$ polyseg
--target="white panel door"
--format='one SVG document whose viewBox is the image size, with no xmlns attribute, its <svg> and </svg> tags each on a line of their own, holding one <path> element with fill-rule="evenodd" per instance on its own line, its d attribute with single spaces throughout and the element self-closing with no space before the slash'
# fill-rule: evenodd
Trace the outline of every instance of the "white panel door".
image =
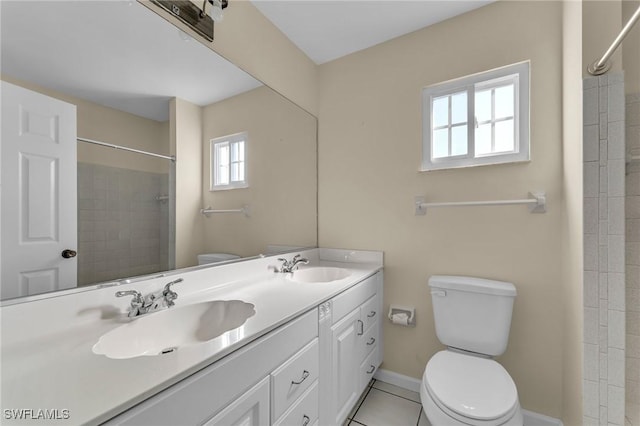
<svg viewBox="0 0 640 426">
<path fill-rule="evenodd" d="M 2 209 L 0 231 L 1 247 L 0 254 L 1 276 L 0 295 L 2 299 L 36 294 L 77 286 L 77 259 L 75 255 L 77 244 L 77 216 L 76 107 L 72 105 L 2 81 L 0 88 L 2 101 L 1 122 L 0 204 Z"/>
</svg>

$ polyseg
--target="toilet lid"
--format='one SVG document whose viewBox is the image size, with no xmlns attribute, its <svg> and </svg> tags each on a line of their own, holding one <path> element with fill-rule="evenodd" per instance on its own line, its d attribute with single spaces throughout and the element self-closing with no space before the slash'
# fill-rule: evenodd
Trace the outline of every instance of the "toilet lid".
<svg viewBox="0 0 640 426">
<path fill-rule="evenodd" d="M 493 360 L 449 351 L 441 351 L 430 359 L 425 370 L 424 381 L 430 392 L 445 407 L 458 414 L 465 417 L 480 420 L 494 420 L 504 416 L 513 410 L 518 401 L 517 390 L 513 381 L 507 372 L 500 364 Z"/>
</svg>

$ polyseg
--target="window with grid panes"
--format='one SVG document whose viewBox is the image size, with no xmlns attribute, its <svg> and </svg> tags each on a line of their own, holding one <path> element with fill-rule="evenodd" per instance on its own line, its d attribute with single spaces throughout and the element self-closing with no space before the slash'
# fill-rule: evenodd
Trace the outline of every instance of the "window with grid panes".
<svg viewBox="0 0 640 426">
<path fill-rule="evenodd" d="M 422 171 L 451 168 L 524 161 L 529 161 L 529 61 L 434 85 L 423 89 L 423 152 Z"/>
<path fill-rule="evenodd" d="M 210 191 L 240 188 L 244 188 L 248 187 L 246 176 L 245 148 L 248 134 L 245 132 L 211 140 L 211 180 Z"/>
</svg>

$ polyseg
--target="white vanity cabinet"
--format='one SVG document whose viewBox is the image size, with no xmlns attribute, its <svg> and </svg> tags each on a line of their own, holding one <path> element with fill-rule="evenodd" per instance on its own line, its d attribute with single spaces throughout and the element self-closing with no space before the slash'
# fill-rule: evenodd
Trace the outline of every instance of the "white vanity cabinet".
<svg viewBox="0 0 640 426">
<path fill-rule="evenodd" d="M 320 306 L 320 321 L 319 336 L 321 348 L 321 370 L 320 425 L 338 425 L 342 424 L 382 361 L 381 322 L 380 317 L 382 310 L 382 272 L 379 272 Z"/>
<path fill-rule="evenodd" d="M 209 366 L 139 404 L 107 422 L 106 425 L 237 425 L 272 425 L 272 411 L 282 412 L 284 416 L 290 414 L 290 406 L 306 403 L 301 409 L 300 422 L 288 424 L 303 424 L 305 414 L 309 418 L 309 425 L 317 419 L 318 401 L 316 391 L 314 400 L 307 391 L 316 383 L 319 372 L 318 363 L 318 309 L 313 309 Z M 299 381 L 303 376 L 307 377 L 298 385 L 290 383 Z"/>
<path fill-rule="evenodd" d="M 316 248 L 298 252 L 310 262 L 295 275 L 271 272 L 274 256 L 206 268 L 185 269 L 178 275 L 185 281 L 176 308 L 131 321 L 125 317 L 132 301 L 114 297 L 115 289 L 110 286 L 55 296 L 35 296 L 29 303 L 11 302 L 0 307 L 3 322 L 25 326 L 14 327 L 2 336 L 3 373 L 0 377 L 1 387 L 12 391 L 3 393 L 1 410 L 7 411 L 34 408 L 71 413 L 59 424 L 76 425 L 212 426 L 217 425 L 302 426 L 341 425 L 382 361 L 381 325 L 387 320 L 382 311 L 383 252 Z M 211 339 L 210 331 L 239 323 L 243 315 L 231 308 L 235 303 L 209 304 L 201 316 L 199 303 L 216 302 L 238 301 L 253 305 L 255 313 L 235 328 Z M 154 277 L 130 283 L 119 283 L 119 291 L 133 290 L 146 294 L 154 293 L 167 284 L 168 278 Z M 125 354 L 118 350 L 128 342 L 157 355 L 115 358 Z M 24 424 L 22 420 L 5 416 L 1 424 Z M 162 348 L 175 347 L 174 351 L 163 354 L 151 349 L 157 344 Z M 204 341 L 192 344 L 194 333 Z M 103 316 L 104 310 L 122 315 Z"/>
<path fill-rule="evenodd" d="M 109 425 L 185 425 L 228 426 L 232 425 L 253 426 L 295 426 L 341 425 L 382 361 L 381 325 L 383 272 L 377 272 L 326 302 L 241 348 L 144 401 L 105 423 Z"/>
</svg>

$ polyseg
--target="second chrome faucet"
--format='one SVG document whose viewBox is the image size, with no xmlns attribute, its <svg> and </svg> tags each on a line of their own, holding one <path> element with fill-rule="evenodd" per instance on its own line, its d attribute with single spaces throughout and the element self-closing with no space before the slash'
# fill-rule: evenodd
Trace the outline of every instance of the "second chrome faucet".
<svg viewBox="0 0 640 426">
<path fill-rule="evenodd" d="M 278 261 L 283 262 L 279 269 L 278 267 L 272 266 L 269 268 L 274 270 L 274 272 L 286 273 L 290 273 L 297 269 L 300 264 L 308 264 L 309 260 L 305 258 L 302 258 L 300 254 L 294 256 L 292 260 L 290 261 L 284 258 L 277 258 Z"/>
</svg>

